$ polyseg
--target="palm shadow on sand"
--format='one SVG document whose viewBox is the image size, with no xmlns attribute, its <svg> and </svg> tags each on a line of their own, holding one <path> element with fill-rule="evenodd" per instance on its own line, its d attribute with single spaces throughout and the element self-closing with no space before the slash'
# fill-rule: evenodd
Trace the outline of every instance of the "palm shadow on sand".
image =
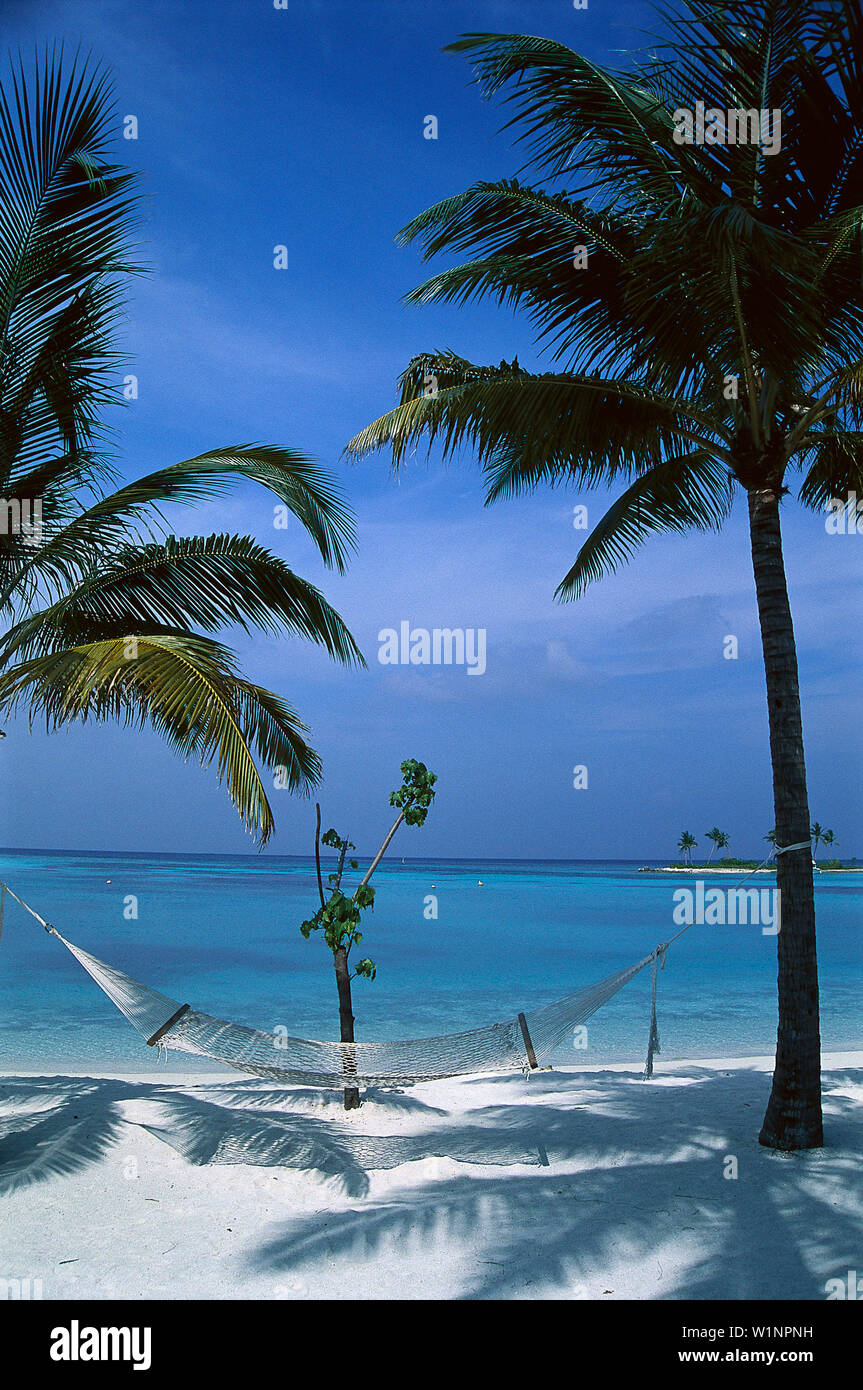
<svg viewBox="0 0 863 1390">
<path fill-rule="evenodd" d="M 304 1088 L 287 1089 L 253 1080 L 199 1085 L 76 1077 L 9 1077 L 0 1086 L 0 1195 L 56 1175 L 75 1173 L 105 1155 L 132 1125 L 148 1131 L 196 1166 L 241 1164 L 309 1170 L 332 1180 L 350 1197 L 363 1196 L 369 1189 L 368 1171 L 388 1168 L 429 1156 L 450 1156 L 465 1162 L 488 1164 L 541 1164 L 546 1160 L 535 1139 L 513 1116 L 503 1113 L 488 1122 L 482 1112 L 474 1112 L 471 1121 L 454 1128 L 446 1123 L 447 1113 L 405 1092 L 365 1091 L 365 1111 L 384 1123 L 396 1116 L 436 1121 L 435 1130 L 419 1134 L 368 1134 L 344 1122 L 340 1094 Z"/>
<path fill-rule="evenodd" d="M 824 1299 L 824 1279 L 859 1267 L 863 1228 L 859 1172 L 862 1070 L 833 1071 L 825 1081 L 826 1149 L 783 1156 L 760 1148 L 756 1136 L 770 1081 L 765 1073 L 744 1068 L 727 1073 L 689 1065 L 646 1086 L 635 1072 L 536 1075 L 523 1088 L 510 1077 L 460 1082 L 461 1101 L 478 1085 L 503 1099 L 452 1115 L 412 1093 L 370 1093 L 361 1129 L 343 1118 L 338 1093 L 288 1090 L 254 1080 L 185 1084 L 75 1077 L 7 1078 L 0 1086 L 0 1192 L 83 1170 L 138 1125 L 197 1165 L 234 1164 L 301 1169 L 326 1182 L 323 1209 L 272 1226 L 243 1259 L 248 1274 L 283 1274 L 368 1259 L 397 1262 L 408 1248 L 439 1261 L 441 1240 L 450 1252 L 469 1241 L 461 1299 L 594 1298 L 606 1292 L 626 1297 L 627 1271 L 650 1271 L 651 1298 Z M 383 1200 L 370 1197 L 370 1173 L 431 1157 L 504 1170 L 444 1167 L 417 1180 L 416 1169 L 405 1169 Z M 667 1251 L 685 1245 L 685 1275 L 669 1266 Z M 737 1179 L 722 1176 L 729 1155 L 738 1161 Z"/>
<path fill-rule="evenodd" d="M 692 1066 L 675 1070 L 688 1084 L 641 1086 L 637 1073 L 596 1074 L 578 1079 L 590 1089 L 577 1105 L 543 1105 L 534 1110 L 534 1132 L 552 1162 L 549 1174 L 456 1175 L 444 1181 L 410 1186 L 383 1201 L 352 1210 L 315 1212 L 286 1223 L 247 1257 L 252 1271 L 281 1272 L 312 1269 L 322 1257 L 349 1267 L 358 1259 L 397 1260 L 407 1247 L 426 1249 L 432 1262 L 441 1241 L 484 1246 L 464 1264 L 471 1270 L 458 1298 L 483 1299 L 626 1297 L 627 1277 L 651 1269 L 653 1299 L 825 1299 L 825 1279 L 859 1266 L 863 1219 L 858 1163 L 861 1132 L 860 1102 L 841 1092 L 863 1084 L 863 1070 L 832 1073 L 826 1104 L 828 1147 L 810 1153 L 778 1154 L 757 1145 L 757 1130 L 769 1088 L 769 1076 L 753 1070 L 725 1074 Z M 682 1239 L 686 1248 L 685 1271 L 663 1270 L 663 1259 Z M 554 1166 L 577 1157 L 580 1171 L 554 1175 Z M 738 1178 L 723 1177 L 729 1154 L 737 1158 Z M 530 1082 L 558 1095 L 559 1078 Z M 826 1175 L 843 1178 L 841 1204 Z M 616 1270 L 614 1288 L 607 1287 L 609 1269 Z M 693 1108 L 692 1087 L 701 1092 Z"/>
</svg>

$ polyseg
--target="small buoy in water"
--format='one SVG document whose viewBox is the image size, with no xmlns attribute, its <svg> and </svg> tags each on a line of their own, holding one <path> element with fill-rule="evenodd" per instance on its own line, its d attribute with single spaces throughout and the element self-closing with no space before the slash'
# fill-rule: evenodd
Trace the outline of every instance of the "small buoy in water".
<svg viewBox="0 0 863 1390">
<path fill-rule="evenodd" d="M 432 889 L 436 888 L 436 884 L 432 882 L 431 887 Z"/>
<path fill-rule="evenodd" d="M 477 886 L 484 886 L 483 882 L 482 880 L 478 880 L 478 882 Z"/>
<path fill-rule="evenodd" d="M 108 879 L 106 880 L 106 884 L 111 884 L 112 880 Z"/>
</svg>

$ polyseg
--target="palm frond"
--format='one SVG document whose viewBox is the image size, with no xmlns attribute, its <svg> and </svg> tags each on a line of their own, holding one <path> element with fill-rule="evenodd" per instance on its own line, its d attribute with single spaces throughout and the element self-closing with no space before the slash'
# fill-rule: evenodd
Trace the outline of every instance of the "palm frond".
<svg viewBox="0 0 863 1390">
<path fill-rule="evenodd" d="M 127 545 L 51 606 L 34 613 L 13 627 L 0 644 L 0 658 L 19 658 L 108 635 L 150 630 L 152 623 L 185 630 L 195 626 L 212 632 L 231 624 L 273 632 L 286 629 L 324 647 L 331 657 L 348 665 L 366 664 L 341 618 L 313 585 L 294 573 L 287 564 L 248 537 L 222 534 L 180 539 L 172 537 L 162 544 Z"/>
<path fill-rule="evenodd" d="M 38 656 L 0 674 L 0 709 L 9 713 L 26 704 L 31 721 L 42 714 L 49 732 L 72 722 L 116 720 L 129 726 L 151 725 L 184 758 L 194 757 L 205 768 L 216 760 L 218 780 L 224 784 L 245 826 L 263 845 L 274 831 L 272 811 L 252 749 L 272 767 L 281 767 L 285 786 L 306 794 L 320 778 L 320 760 L 304 740 L 306 729 L 290 706 L 279 697 L 240 678 L 228 650 L 210 639 L 185 633 L 162 631 L 88 643 Z"/>
<path fill-rule="evenodd" d="M 473 450 L 486 475 L 489 501 L 546 482 L 578 479 L 590 483 L 602 477 L 643 471 L 680 446 L 680 440 L 708 437 L 712 449 L 723 454 L 723 430 L 710 416 L 708 403 L 702 415 L 694 405 L 666 399 L 635 382 L 555 374 L 533 375 L 514 363 L 480 367 L 452 353 L 430 353 L 414 358 L 402 377 L 402 403 L 367 427 L 349 443 L 345 452 L 357 459 L 387 444 L 392 448 L 394 466 L 400 466 L 408 450 L 424 438 L 429 448 L 438 441 L 446 458 L 464 446 Z M 437 380 L 436 395 L 423 395 L 423 383 L 431 375 Z"/>
<path fill-rule="evenodd" d="M 482 384 L 469 364 L 453 376 L 454 354 L 420 354 L 412 365 L 437 378 L 437 394 L 403 389 L 400 405 L 357 435 L 347 448 L 355 457 L 389 444 L 396 467 L 419 439 L 474 448 L 491 484 L 490 498 L 544 481 L 646 471 L 688 442 L 724 462 L 764 445 L 768 472 L 783 444 L 785 461 L 810 460 L 809 430 L 835 420 L 834 401 L 799 407 L 826 382 L 843 406 L 842 424 L 856 428 L 854 383 L 841 375 L 863 355 L 863 100 L 859 91 L 862 20 L 853 0 L 734 0 L 679 0 L 651 54 L 636 55 L 629 73 L 602 68 L 558 41 L 524 34 L 465 34 L 450 50 L 468 55 L 485 96 L 508 102 L 515 113 L 506 128 L 529 147 L 531 169 L 569 184 L 555 192 L 515 179 L 481 182 L 420 212 L 398 235 L 401 242 L 422 242 L 425 256 L 468 252 L 470 259 L 440 271 L 410 293 L 409 303 L 462 303 L 489 294 L 509 309 L 526 308 L 538 346 L 563 368 L 559 377 L 513 372 Z M 678 115 L 700 103 L 706 110 L 780 113 L 781 128 L 768 153 L 760 138 L 679 143 Z M 589 267 L 572 266 L 575 234 L 588 250 Z M 658 428 L 652 451 L 640 423 Z M 643 403 L 627 399 L 624 382 L 643 395 Z M 529 398 L 538 407 L 532 422 L 522 414 Z M 742 462 L 737 476 L 754 476 Z"/>
<path fill-rule="evenodd" d="M 448 51 L 469 54 L 483 93 L 488 99 L 499 94 L 516 106 L 516 113 L 503 129 L 520 128 L 515 140 L 528 142 L 531 165 L 557 177 L 575 166 L 592 175 L 601 168 L 602 183 L 610 191 L 615 182 L 637 180 L 646 197 L 661 206 L 679 202 L 684 182 L 705 193 L 711 183 L 705 164 L 694 158 L 691 150 L 673 143 L 674 122 L 658 90 L 633 75 L 601 68 L 560 42 L 528 35 L 473 33 L 448 46 Z"/>
<path fill-rule="evenodd" d="M 817 297 L 810 292 L 817 267 L 810 227 L 863 205 L 863 122 L 858 91 L 860 15 L 852 0 L 747 0 L 717 7 L 713 0 L 687 0 L 666 17 L 666 36 L 626 74 L 602 69 L 558 42 L 521 34 L 468 34 L 450 48 L 468 55 L 484 93 L 515 106 L 509 126 L 530 146 L 532 168 L 552 177 L 576 177 L 589 196 L 592 217 L 619 228 L 611 243 L 629 247 L 624 268 L 598 250 L 589 275 L 568 275 L 553 223 L 535 221 L 543 246 L 527 251 L 539 264 L 494 259 L 522 254 L 510 211 L 489 205 L 483 227 L 483 185 L 436 205 L 411 223 L 402 237 L 423 236 L 430 251 L 457 250 L 468 242 L 491 253 L 434 278 L 413 293 L 418 301 L 493 292 L 510 305 L 526 302 L 543 341 L 547 336 L 569 369 L 648 377 L 661 390 L 706 389 L 708 379 L 740 369 L 741 331 L 762 369 L 780 376 L 789 358 L 817 375 L 863 341 L 859 288 L 863 246 L 843 232 L 842 255 L 833 251 Z M 686 145 L 674 141 L 674 111 L 706 108 L 780 111 L 783 138 L 769 156 L 757 142 Z M 730 309 L 732 276 L 737 278 L 742 323 L 734 333 Z M 588 298 L 595 263 L 598 304 Z"/>
<path fill-rule="evenodd" d="M 570 601 L 580 596 L 589 585 L 627 561 L 649 535 L 661 532 L 684 532 L 690 528 L 718 530 L 730 513 L 733 501 L 734 480 L 722 462 L 697 451 L 668 459 L 640 477 L 615 501 L 592 531 L 580 549 L 576 561 L 556 590 L 556 596 L 563 601 Z"/>
<path fill-rule="evenodd" d="M 830 501 L 838 497 L 845 499 L 851 492 L 863 500 L 863 431 L 844 431 L 836 433 L 826 432 L 813 440 L 813 459 L 798 492 L 799 501 L 816 511 L 823 511 Z"/>
<path fill-rule="evenodd" d="M 29 420 L 29 428 L 42 440 L 51 418 L 62 440 L 85 435 L 94 423 L 92 401 L 106 396 L 115 359 L 105 348 L 117 317 L 116 277 L 138 269 L 131 261 L 130 237 L 136 206 L 136 175 L 108 162 L 115 118 L 108 76 L 87 62 L 67 63 L 61 48 L 43 60 L 36 57 L 32 82 L 21 63 L 11 67 L 8 80 L 0 89 L 0 182 L 5 193 L 0 204 L 0 411 L 21 410 L 23 397 L 38 395 L 49 419 Z M 87 378 L 92 397 L 73 388 L 64 365 L 87 344 Z M 9 458 L 0 461 L 8 471 Z"/>
<path fill-rule="evenodd" d="M 115 329 L 131 264 L 130 234 L 136 209 L 135 175 L 110 162 L 116 122 L 107 76 L 87 61 L 69 63 L 56 47 L 30 74 L 14 63 L 0 96 L 0 493 L 13 509 L 25 501 L 42 506 L 40 534 L 0 535 L 0 610 L 18 621 L 0 642 L 0 707 L 11 710 L 24 703 L 53 729 L 73 720 L 116 718 L 128 725 L 152 724 L 178 752 L 216 765 L 248 829 L 263 841 L 272 833 L 272 814 L 254 755 L 281 766 L 280 786 L 303 791 L 319 778 L 320 764 L 291 705 L 240 676 L 229 650 L 190 627 L 214 631 L 226 625 L 296 633 L 348 665 L 365 663 L 346 626 L 319 591 L 249 537 L 220 535 L 179 540 L 169 535 L 159 507 L 217 497 L 243 479 L 260 483 L 297 518 L 328 565 L 343 571 L 355 542 L 352 514 L 328 473 L 296 451 L 265 445 L 239 444 L 201 454 L 122 486 L 104 448 L 104 409 L 116 397 Z"/>
<path fill-rule="evenodd" d="M 48 537 L 43 545 L 27 562 L 44 580 L 61 586 L 75 583 L 90 565 L 93 550 L 103 553 L 128 541 L 131 526 L 138 522 L 146 530 L 155 520 L 159 503 L 192 504 L 203 499 L 221 496 L 239 481 L 252 480 L 269 489 L 301 523 L 317 547 L 325 563 L 343 573 L 356 539 L 351 511 L 328 473 L 296 450 L 274 446 L 243 444 L 207 452 L 144 476 L 101 498 Z"/>
</svg>

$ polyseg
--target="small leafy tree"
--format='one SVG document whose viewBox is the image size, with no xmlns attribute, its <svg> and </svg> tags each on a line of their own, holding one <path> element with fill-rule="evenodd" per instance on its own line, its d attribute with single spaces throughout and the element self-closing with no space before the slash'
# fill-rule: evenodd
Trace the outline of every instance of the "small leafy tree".
<svg viewBox="0 0 863 1390">
<path fill-rule="evenodd" d="M 411 759 L 401 763 L 402 785 L 390 795 L 390 805 L 399 808 L 399 814 L 353 895 L 349 897 L 341 890 L 346 854 L 356 846 L 331 828 L 322 837 L 320 833 L 320 807 L 316 806 L 315 856 L 320 907 L 314 916 L 301 924 L 301 932 L 307 940 L 313 931 L 323 930 L 325 942 L 332 952 L 339 1000 L 340 1038 L 343 1043 L 354 1043 L 351 981 L 358 976 L 372 980 L 376 977 L 376 965 L 367 957 L 357 961 L 351 974 L 349 960 L 351 950 L 362 942 L 361 920 L 363 911 L 373 908 L 376 893 L 369 882 L 400 825 L 423 825 L 435 795 L 433 788 L 437 778 L 423 763 Z M 336 849 L 339 855 L 336 871 L 328 876 L 329 898 L 325 895 L 320 862 L 320 844 Z M 359 1108 L 359 1090 L 349 1086 L 344 1093 L 344 1109 Z M 356 1063 L 348 1053 L 345 1066 L 346 1071 L 356 1071 Z M 357 859 L 349 859 L 349 867 L 355 870 L 359 867 Z"/>
</svg>

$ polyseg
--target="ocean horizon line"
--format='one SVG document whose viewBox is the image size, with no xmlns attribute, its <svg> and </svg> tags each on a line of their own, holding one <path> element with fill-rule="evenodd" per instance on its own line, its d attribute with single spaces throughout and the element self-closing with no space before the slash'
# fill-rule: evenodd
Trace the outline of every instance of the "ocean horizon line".
<svg viewBox="0 0 863 1390">
<path fill-rule="evenodd" d="M 207 861 L 235 860 L 247 864 L 251 862 L 266 864 L 285 862 L 315 864 L 315 854 L 267 854 L 219 852 L 187 852 L 93 849 L 79 850 L 38 847 L 0 847 L 0 855 L 90 859 L 99 858 L 126 860 Z M 608 856 L 578 857 L 550 856 L 526 856 L 514 857 L 483 854 L 464 856 L 445 855 L 401 856 L 395 854 L 382 861 L 381 868 L 401 864 L 451 863 L 456 864 L 539 864 L 562 865 L 568 864 L 593 865 L 667 865 L 677 863 L 669 856 L 644 856 L 630 857 Z M 337 859 L 338 855 L 322 850 L 321 862 Z M 741 855 L 734 858 L 756 859 L 754 855 Z M 371 856 L 355 852 L 355 857 L 362 859 Z M 695 864 L 696 868 L 713 866 Z M 852 858 L 841 863 L 857 862 Z"/>
</svg>

